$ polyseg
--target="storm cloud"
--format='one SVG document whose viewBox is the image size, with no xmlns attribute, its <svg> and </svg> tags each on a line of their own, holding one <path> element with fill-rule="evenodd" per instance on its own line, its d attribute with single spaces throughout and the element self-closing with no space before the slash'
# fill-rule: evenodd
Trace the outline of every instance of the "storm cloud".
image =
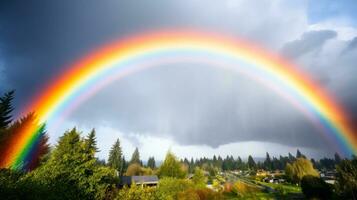
<svg viewBox="0 0 357 200">
<path fill-rule="evenodd" d="M 339 37 L 345 29 L 334 28 L 312 29 L 311 20 L 315 22 L 314 27 L 318 27 L 319 20 L 330 20 L 324 15 L 312 18 L 309 14 L 315 13 L 319 6 L 303 1 L 255 1 L 247 0 L 231 1 L 197 0 L 165 1 L 111 0 L 98 2 L 93 0 L 79 1 L 35 1 L 30 2 L 12 1 L 0 3 L 0 91 L 16 89 L 16 103 L 17 111 L 30 99 L 33 94 L 41 90 L 51 80 L 56 78 L 77 59 L 94 50 L 101 45 L 125 36 L 155 29 L 181 29 L 188 28 L 230 35 L 254 41 L 264 47 L 287 57 L 308 73 L 343 104 L 347 110 L 351 110 L 351 121 L 357 120 L 357 93 L 355 89 L 357 69 L 356 37 L 343 40 Z M 207 145 L 215 148 L 233 142 L 256 141 L 278 143 L 293 147 L 306 147 L 331 152 L 330 144 L 319 136 L 319 130 L 288 102 L 265 87 L 239 74 L 211 67 L 189 63 L 171 66 L 159 66 L 151 70 L 141 72 L 113 83 L 85 102 L 68 118 L 69 121 L 86 126 L 107 126 L 128 134 L 132 133 L 147 136 L 170 138 L 182 145 Z M 62 133 L 51 133 L 55 138 Z M 356 30 L 354 26 L 350 25 L 348 30 Z"/>
</svg>

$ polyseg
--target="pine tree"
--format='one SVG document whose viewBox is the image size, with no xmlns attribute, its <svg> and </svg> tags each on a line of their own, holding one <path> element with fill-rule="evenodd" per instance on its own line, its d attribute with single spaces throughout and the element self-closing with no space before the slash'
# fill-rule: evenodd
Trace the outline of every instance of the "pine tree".
<svg viewBox="0 0 357 200">
<path fill-rule="evenodd" d="M 299 150 L 300 149 L 297 149 L 296 158 L 306 158 L 306 156 L 302 154 Z"/>
<path fill-rule="evenodd" d="M 294 162 L 296 159 L 293 155 L 289 152 L 288 156 L 289 160 L 290 163 Z"/>
<path fill-rule="evenodd" d="M 64 135 L 60 137 L 58 143 L 50 155 L 49 159 L 40 167 L 36 169 L 34 173 L 31 173 L 31 180 L 40 183 L 45 187 L 51 187 L 56 186 L 55 188 L 60 190 L 60 193 L 64 199 L 69 199 L 73 198 L 78 199 L 107 199 L 107 196 L 115 185 L 116 181 L 116 174 L 114 170 L 104 166 L 98 165 L 96 158 L 88 156 L 85 146 L 86 140 L 80 137 L 80 133 L 74 127 L 71 131 L 67 131 Z M 76 192 L 84 193 L 84 197 L 80 196 Z M 79 188 L 75 192 L 69 190 Z"/>
<path fill-rule="evenodd" d="M 96 134 L 95 129 L 92 129 L 90 133 L 87 136 L 85 140 L 85 149 L 88 155 L 94 157 L 96 152 L 98 152 L 96 137 Z"/>
<path fill-rule="evenodd" d="M 14 91 L 11 91 L 6 93 L 1 97 L 0 98 L 0 130 L 3 130 L 7 128 L 12 121 L 12 118 L 11 114 L 14 109 L 12 105 L 12 102 L 14 98 Z"/>
<path fill-rule="evenodd" d="M 119 139 L 118 138 L 112 147 L 109 153 L 108 164 L 111 167 L 116 170 L 121 175 L 122 175 L 123 169 L 123 159 L 124 159 L 122 155 L 122 150 L 121 148 Z"/>
<path fill-rule="evenodd" d="M 334 155 L 336 165 L 337 163 L 338 165 L 341 161 L 342 160 L 339 154 L 336 152 Z"/>
<path fill-rule="evenodd" d="M 248 163 L 248 167 L 251 171 L 252 170 L 256 169 L 256 164 L 254 160 L 250 154 L 248 158 L 248 162 L 247 165 Z"/>
<path fill-rule="evenodd" d="M 149 157 L 147 164 L 148 167 L 152 169 L 155 169 L 156 167 L 156 165 L 154 157 Z"/>
<path fill-rule="evenodd" d="M 264 168 L 267 170 L 271 170 L 272 168 L 272 162 L 270 156 L 268 152 L 266 152 L 266 158 L 264 162 Z"/>
<path fill-rule="evenodd" d="M 136 146 L 134 153 L 133 151 L 132 157 L 130 161 L 130 164 L 135 164 L 133 163 L 141 164 L 140 156 L 138 148 Z"/>
<path fill-rule="evenodd" d="M 11 124 L 3 133 L 0 148 L 0 157 L 4 157 L 10 149 L 9 145 L 14 143 L 19 137 L 27 127 L 34 127 L 37 131 L 37 136 L 33 141 L 34 143 L 24 156 L 30 159 L 20 163 L 13 163 L 12 168 L 19 170 L 29 171 L 39 166 L 43 157 L 49 152 L 48 137 L 45 130 L 45 124 L 39 124 L 36 117 L 34 113 L 30 113 L 25 116 Z M 1 162 L 2 160 L 0 159 L 0 166 L 4 166 L 4 163 Z"/>
</svg>

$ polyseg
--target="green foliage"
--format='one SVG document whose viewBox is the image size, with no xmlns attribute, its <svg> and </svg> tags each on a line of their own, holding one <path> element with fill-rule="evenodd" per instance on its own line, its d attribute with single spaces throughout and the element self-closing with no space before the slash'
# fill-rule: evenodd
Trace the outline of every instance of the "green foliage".
<svg viewBox="0 0 357 200">
<path fill-rule="evenodd" d="M 0 130 L 3 130 L 7 128 L 12 121 L 12 118 L 11 114 L 14 109 L 12 105 L 12 102 L 14 98 L 14 91 L 11 91 L 6 93 L 1 97 L 0 98 Z"/>
<path fill-rule="evenodd" d="M 95 129 L 92 129 L 90 133 L 87 136 L 85 140 L 85 150 L 89 153 L 87 154 L 92 155 L 94 156 L 96 152 L 98 152 L 97 144 L 96 139 L 96 134 Z"/>
<path fill-rule="evenodd" d="M 109 166 L 114 169 L 121 175 L 123 170 L 124 165 L 122 153 L 122 149 L 121 148 L 119 139 L 118 138 L 112 147 L 109 153 L 108 163 L 108 167 Z"/>
<path fill-rule="evenodd" d="M 85 199 L 86 197 L 83 191 L 76 186 L 61 177 L 57 179 L 49 184 L 45 185 L 41 184 L 37 181 L 27 178 L 24 174 L 17 171 L 6 169 L 2 169 L 4 170 L 0 170 L 0 199 L 8 200 L 19 199 L 47 199 L 51 200 L 70 199 Z"/>
<path fill-rule="evenodd" d="M 149 157 L 147 164 L 148 167 L 152 169 L 155 169 L 156 167 L 156 165 L 154 157 Z"/>
<path fill-rule="evenodd" d="M 218 200 L 222 199 L 221 193 L 215 192 L 211 190 L 206 188 L 200 189 L 194 189 L 194 186 L 192 182 L 188 180 L 172 178 L 164 178 L 159 181 L 158 187 L 151 187 L 139 186 L 132 183 L 131 188 L 125 187 L 119 191 L 117 196 L 115 199 L 119 200 L 123 199 L 128 200 Z"/>
<path fill-rule="evenodd" d="M 301 187 L 304 194 L 307 198 L 330 199 L 332 196 L 332 187 L 323 180 L 321 178 L 309 175 L 307 175 L 303 177 L 301 181 Z"/>
<path fill-rule="evenodd" d="M 130 188 L 126 187 L 126 186 L 122 189 L 119 192 L 116 198 L 114 199 L 119 200 L 154 200 L 158 199 L 157 197 L 157 193 L 156 188 L 150 187 L 146 187 L 138 186 L 134 184 L 132 184 Z"/>
<path fill-rule="evenodd" d="M 289 179 L 291 181 L 295 183 L 300 183 L 300 182 L 304 176 L 308 175 L 315 176 L 315 177 L 319 176 L 319 173 L 314 169 L 312 164 L 311 161 L 304 158 L 298 158 L 291 164 L 287 164 L 285 171 L 285 173 Z"/>
<path fill-rule="evenodd" d="M 182 167 L 180 162 L 178 160 L 174 154 L 169 151 L 166 156 L 165 160 L 164 161 L 160 167 L 158 171 L 158 175 L 160 178 L 167 177 L 181 178 L 185 178 L 187 173 Z"/>
<path fill-rule="evenodd" d="M 158 199 L 177 199 L 178 195 L 178 193 L 183 192 L 191 188 L 194 188 L 194 186 L 192 182 L 188 180 L 183 179 L 179 179 L 170 177 L 168 177 L 160 179 L 157 190 L 158 193 L 157 194 Z"/>
<path fill-rule="evenodd" d="M 143 175 L 143 172 L 141 167 L 138 163 L 134 163 L 129 165 L 125 174 L 127 176 L 136 176 Z"/>
<path fill-rule="evenodd" d="M 103 199 L 110 195 L 110 191 L 114 190 L 116 181 L 116 174 L 114 170 L 98 165 L 94 156 L 89 154 L 86 148 L 86 141 L 80 137 L 76 129 L 73 129 L 65 133 L 60 139 L 57 146 L 53 151 L 48 161 L 27 176 L 28 180 L 37 182 L 46 187 L 52 187 L 59 180 L 63 183 L 67 183 L 80 189 L 85 195 L 87 199 Z"/>
<path fill-rule="evenodd" d="M 136 163 L 141 165 L 141 163 L 139 151 L 137 147 L 136 146 L 134 153 L 133 151 L 132 157 L 130 161 L 130 164 L 132 164 Z"/>
<path fill-rule="evenodd" d="M 266 152 L 266 158 L 264 162 L 264 168 L 267 170 L 271 170 L 272 168 L 272 162 L 270 156 L 268 152 Z"/>
<path fill-rule="evenodd" d="M 192 178 L 192 182 L 193 182 L 196 188 L 204 188 L 206 187 L 207 179 L 204 174 L 203 170 L 199 169 L 201 168 L 196 167 L 194 171 L 194 174 Z"/>
<path fill-rule="evenodd" d="M 35 127 L 38 132 L 38 137 L 36 141 L 35 140 L 36 144 L 30 149 L 31 155 L 30 154 L 31 160 L 28 162 L 23 162 L 15 163 L 12 167 L 12 169 L 30 171 L 34 169 L 40 165 L 43 157 L 48 154 L 49 150 L 48 137 L 45 130 L 45 124 L 39 124 L 37 118 L 34 113 L 30 113 L 25 116 L 11 124 L 4 132 L 3 139 L 3 143 L 0 144 L 0 151 L 1 153 L 5 152 L 10 147 L 6 144 L 11 144 L 12 140 L 16 140 L 18 139 L 16 135 L 20 133 L 28 127 Z"/>
<path fill-rule="evenodd" d="M 306 156 L 301 153 L 299 149 L 297 149 L 296 158 L 306 158 Z"/>
<path fill-rule="evenodd" d="M 248 167 L 250 170 L 254 170 L 258 167 L 257 166 L 254 160 L 250 154 L 248 158 L 248 162 L 247 165 L 248 163 Z"/>
<path fill-rule="evenodd" d="M 355 199 L 357 198 L 357 158 L 354 156 L 351 161 L 346 159 L 339 162 L 341 163 L 337 166 L 337 179 L 336 188 L 339 193 L 343 198 L 348 199 L 352 198 Z"/>
</svg>

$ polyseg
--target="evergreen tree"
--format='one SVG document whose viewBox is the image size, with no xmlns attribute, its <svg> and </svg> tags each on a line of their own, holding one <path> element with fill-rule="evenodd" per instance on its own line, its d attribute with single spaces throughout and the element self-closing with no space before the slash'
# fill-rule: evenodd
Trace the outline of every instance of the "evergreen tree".
<svg viewBox="0 0 357 200">
<path fill-rule="evenodd" d="M 152 169 L 155 169 L 156 167 L 156 165 L 154 157 L 149 157 L 147 164 L 148 167 Z"/>
<path fill-rule="evenodd" d="M 248 163 L 248 167 L 251 171 L 252 170 L 256 169 L 256 164 L 254 160 L 250 154 L 248 157 L 248 161 L 247 165 Z"/>
<path fill-rule="evenodd" d="M 11 91 L 6 93 L 1 97 L 0 98 L 0 152 L 4 152 L 2 151 L 6 150 L 6 144 L 8 143 L 8 139 L 10 139 L 11 134 L 10 132 L 6 130 L 11 123 L 12 122 L 12 118 L 11 114 L 14 109 L 12 105 L 12 103 L 14 96 L 14 91 Z M 0 160 L 0 164 L 1 164 L 1 158 Z M 4 156 L 5 155 L 0 155 L 0 156 Z M 1 166 L 3 166 L 4 165 L 0 165 Z"/>
<path fill-rule="evenodd" d="M 336 165 L 337 163 L 338 165 L 341 161 L 342 160 L 339 154 L 336 152 L 334 155 Z"/>
<path fill-rule="evenodd" d="M 43 158 L 49 151 L 48 137 L 45 130 L 45 124 L 39 124 L 36 117 L 34 113 L 30 113 L 18 120 L 13 123 L 3 132 L 2 139 L 0 147 L 0 157 L 4 157 L 8 152 L 10 148 L 9 145 L 13 144 L 18 139 L 20 134 L 28 127 L 34 127 L 37 131 L 37 137 L 33 139 L 35 143 L 32 147 L 29 152 L 32 153 L 28 156 L 32 159 L 19 163 L 15 163 L 17 164 L 11 167 L 18 170 L 30 171 L 39 166 Z M 0 166 L 4 166 L 3 160 L 0 159 Z"/>
<path fill-rule="evenodd" d="M 306 156 L 302 154 L 299 150 L 300 149 L 297 149 L 296 158 L 306 158 Z"/>
<path fill-rule="evenodd" d="M 272 170 L 272 162 L 270 156 L 268 152 L 266 152 L 266 158 L 264 162 L 264 168 L 267 170 Z"/>
<path fill-rule="evenodd" d="M 123 169 L 123 163 L 122 150 L 120 145 L 120 141 L 118 138 L 115 143 L 113 145 L 109 153 L 108 163 L 108 167 L 109 166 L 114 169 L 120 174 L 118 175 L 122 175 Z"/>
<path fill-rule="evenodd" d="M 130 164 L 135 164 L 133 163 L 141 164 L 140 156 L 138 148 L 136 146 L 134 153 L 133 151 L 132 157 L 130 161 Z"/>
<path fill-rule="evenodd" d="M 107 195 L 115 188 L 116 179 L 115 170 L 97 164 L 97 159 L 88 155 L 85 146 L 85 140 L 80 137 L 80 133 L 74 128 L 70 131 L 67 131 L 64 135 L 60 137 L 57 145 L 56 145 L 49 158 L 43 165 L 32 172 L 27 178 L 31 178 L 31 180 L 35 181 L 46 187 L 56 187 L 54 188 L 62 187 L 67 188 L 71 187 L 80 189 L 79 191 L 84 192 L 86 199 L 107 199 Z M 64 190 L 59 194 L 68 196 Z M 78 194 L 72 194 L 74 199 Z"/>
<path fill-rule="evenodd" d="M 12 118 L 11 114 L 14 109 L 12 105 L 12 102 L 14 98 L 14 91 L 11 91 L 6 93 L 1 97 L 0 98 L 0 130 L 3 130 L 7 128 L 12 121 Z"/>
<path fill-rule="evenodd" d="M 96 137 L 96 134 L 95 129 L 92 129 L 90 133 L 87 136 L 85 140 L 85 149 L 89 155 L 94 157 L 96 152 L 98 152 Z"/>
<path fill-rule="evenodd" d="M 336 181 L 337 181 L 336 186 L 337 192 L 341 194 L 341 199 L 356 199 L 357 197 L 357 157 L 353 156 L 351 160 L 345 159 L 341 160 L 340 164 L 337 165 L 336 170 L 337 168 L 337 172 Z"/>
<path fill-rule="evenodd" d="M 296 159 L 293 155 L 289 152 L 288 156 L 289 160 L 290 163 L 294 162 Z"/>
</svg>

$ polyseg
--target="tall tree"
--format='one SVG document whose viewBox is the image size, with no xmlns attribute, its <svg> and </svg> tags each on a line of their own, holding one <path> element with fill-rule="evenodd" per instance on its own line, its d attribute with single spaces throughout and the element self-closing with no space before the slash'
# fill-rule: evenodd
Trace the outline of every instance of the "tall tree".
<svg viewBox="0 0 357 200">
<path fill-rule="evenodd" d="M 268 152 L 266 152 L 266 158 L 264 162 L 264 168 L 267 170 L 271 170 L 272 168 L 272 162 L 270 156 Z"/>
<path fill-rule="evenodd" d="M 48 137 L 45 130 L 45 124 L 39 124 L 37 118 L 34 113 L 30 113 L 25 116 L 11 124 L 3 133 L 3 136 L 1 141 L 0 150 L 0 157 L 5 157 L 8 153 L 9 149 L 11 149 L 9 145 L 10 145 L 17 141 L 20 136 L 28 127 L 32 127 L 37 130 L 36 136 L 33 141 L 34 143 L 28 151 L 24 155 L 26 159 L 22 162 L 17 162 L 12 165 L 12 169 L 13 168 L 20 170 L 29 171 L 35 168 L 40 164 L 42 159 L 49 151 Z M 0 159 L 0 167 L 1 166 L 5 166 L 6 164 L 1 162 L 4 160 Z"/>
<path fill-rule="evenodd" d="M 194 183 L 197 188 L 206 188 L 207 179 L 204 174 L 204 171 L 197 167 L 196 167 L 194 171 L 194 174 L 192 178 L 192 182 Z"/>
<path fill-rule="evenodd" d="M 296 159 L 289 151 L 288 158 L 290 163 L 294 162 Z"/>
<path fill-rule="evenodd" d="M 248 167 L 251 171 L 252 170 L 256 169 L 256 164 L 254 160 L 250 154 L 248 157 L 248 161 L 247 165 L 248 163 Z"/>
<path fill-rule="evenodd" d="M 299 149 L 297 149 L 296 158 L 306 158 L 306 156 L 301 153 Z"/>
<path fill-rule="evenodd" d="M 123 159 L 124 159 L 122 154 L 122 150 L 120 145 L 120 141 L 118 138 L 115 143 L 113 145 L 109 153 L 108 164 L 111 168 L 115 169 L 120 175 L 122 175 L 123 169 Z"/>
<path fill-rule="evenodd" d="M 136 146 L 134 153 L 133 151 L 132 157 L 130 161 L 130 164 L 135 164 L 133 163 L 141 164 L 140 156 L 138 148 Z"/>
<path fill-rule="evenodd" d="M 339 154 L 336 152 L 334 155 L 336 165 L 337 164 L 339 164 L 342 160 Z"/>
<path fill-rule="evenodd" d="M 336 178 L 337 182 L 336 187 L 337 191 L 342 195 L 341 199 L 357 199 L 357 157 L 353 156 L 351 160 L 346 160 L 348 159 L 341 160 L 340 164 L 337 165 L 337 174 Z"/>
<path fill-rule="evenodd" d="M 94 157 L 96 152 L 98 152 L 96 137 L 96 133 L 95 129 L 92 129 L 90 133 L 89 133 L 85 139 L 85 149 L 89 155 Z"/>
<path fill-rule="evenodd" d="M 285 173 L 290 180 L 296 183 L 300 183 L 300 182 L 304 176 L 309 175 L 318 177 L 317 176 L 319 175 L 318 171 L 315 170 L 311 161 L 305 158 L 298 158 L 291 164 L 287 164 L 285 171 Z"/>
<path fill-rule="evenodd" d="M 12 105 L 12 102 L 14 98 L 14 91 L 11 91 L 6 93 L 1 97 L 0 98 L 0 130 L 3 130 L 7 128 L 12 121 L 12 118 L 11 114 L 14 109 Z"/>
<path fill-rule="evenodd" d="M 158 171 L 158 175 L 161 177 L 169 177 L 180 178 L 184 178 L 186 175 L 186 171 L 184 171 L 179 161 L 173 153 L 169 151 L 166 156 L 164 161 L 160 167 Z"/>
<path fill-rule="evenodd" d="M 43 186 L 51 186 L 59 181 L 62 181 L 60 185 L 65 184 L 70 184 L 73 188 L 77 187 L 86 194 L 86 199 L 107 199 L 107 195 L 115 188 L 116 175 L 114 170 L 104 166 L 98 165 L 96 158 L 87 156 L 87 152 L 85 148 L 85 139 L 81 138 L 79 133 L 75 128 L 70 131 L 67 131 L 64 135 L 60 137 L 58 142 L 51 154 L 49 160 L 30 174 L 32 180 L 40 182 Z M 65 192 L 60 195 L 67 195 Z"/>
<path fill-rule="evenodd" d="M 154 157 L 149 157 L 147 164 L 148 167 L 152 169 L 155 169 L 156 167 L 156 165 Z"/>
</svg>

